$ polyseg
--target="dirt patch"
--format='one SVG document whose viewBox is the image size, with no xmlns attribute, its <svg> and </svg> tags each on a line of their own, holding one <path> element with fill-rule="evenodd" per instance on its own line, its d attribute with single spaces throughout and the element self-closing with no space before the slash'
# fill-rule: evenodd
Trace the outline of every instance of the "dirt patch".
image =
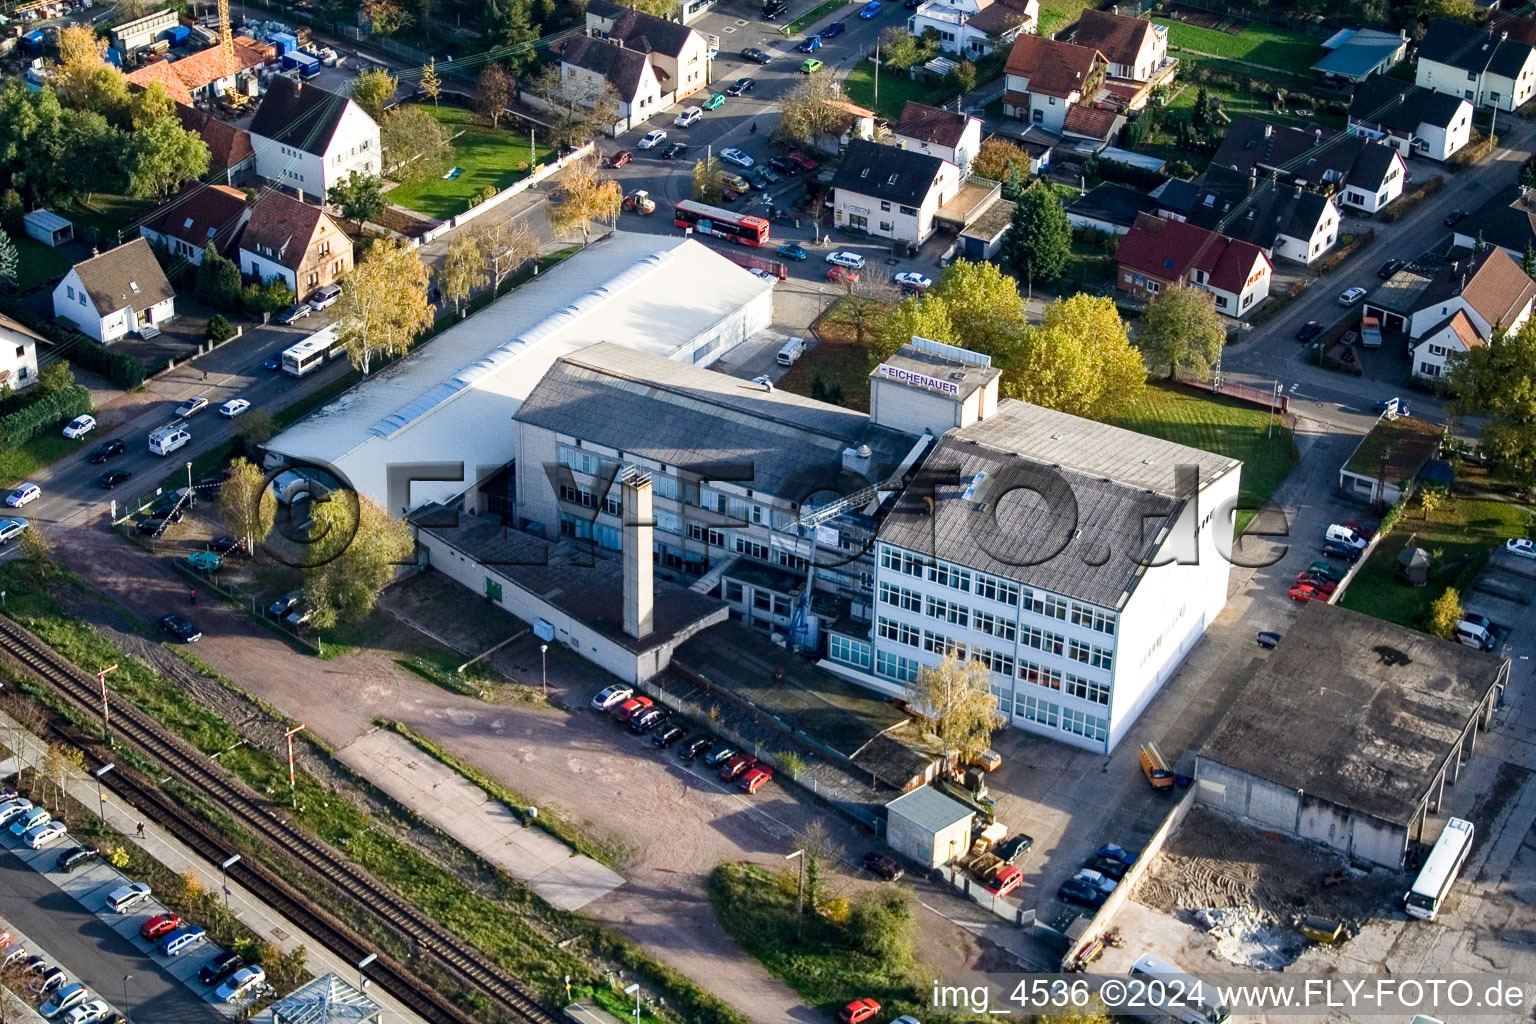
<svg viewBox="0 0 1536 1024">
<path fill-rule="evenodd" d="M 1169 17 L 1180 22 L 1194 26 L 1235 35 L 1248 26 L 1248 21 L 1219 13 L 1180 6 L 1169 7 Z"/>
</svg>

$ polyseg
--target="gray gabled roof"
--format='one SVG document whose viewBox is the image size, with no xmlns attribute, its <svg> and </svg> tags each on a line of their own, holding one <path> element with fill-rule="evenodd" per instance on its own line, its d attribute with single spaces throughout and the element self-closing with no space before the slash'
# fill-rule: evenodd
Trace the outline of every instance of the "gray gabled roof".
<svg viewBox="0 0 1536 1024">
<path fill-rule="evenodd" d="M 662 53 L 675 58 L 680 56 L 693 30 L 683 24 L 603 0 L 590 0 L 586 11 L 613 23 L 606 36 L 622 42 L 626 48 L 647 52 Z"/>
<path fill-rule="evenodd" d="M 1111 609 L 1123 608 L 1164 530 L 1170 527 L 1186 503 L 1175 479 L 1181 467 L 1194 467 L 1201 487 L 1240 466 L 1237 460 L 1015 400 L 1004 400 L 992 417 L 944 436 L 924 464 L 923 476 L 942 482 L 905 491 L 879 531 L 879 541 Z"/>
<path fill-rule="evenodd" d="M 1116 183 L 1104 182 L 1089 191 L 1065 207 L 1068 214 L 1129 228 L 1134 225 L 1138 214 L 1155 212 L 1159 206 L 1158 201 L 1150 195 Z"/>
<path fill-rule="evenodd" d="M 1357 123 L 1382 126 L 1393 131 L 1415 133 L 1425 124 L 1444 130 L 1449 128 L 1466 101 L 1459 96 L 1439 92 L 1379 74 L 1368 78 L 1359 85 L 1348 109 L 1348 118 Z"/>
<path fill-rule="evenodd" d="M 332 93 L 308 83 L 298 82 L 280 76 L 273 78 L 249 128 L 249 132 L 313 155 L 324 155 L 350 102 L 347 97 Z"/>
<path fill-rule="evenodd" d="M 932 188 L 945 162 L 938 157 L 858 139 L 850 141 L 833 182 L 833 187 L 873 198 L 915 207 L 920 206 Z"/>
<path fill-rule="evenodd" d="M 560 57 L 565 62 L 603 77 L 616 91 L 623 101 L 632 102 L 636 96 L 649 59 L 644 53 L 601 38 L 578 36 L 566 41 L 560 51 Z"/>
<path fill-rule="evenodd" d="M 175 294 L 146 239 L 139 237 L 78 264 L 74 267 L 99 316 L 104 316 L 129 306 L 138 313 L 164 300 L 174 298 Z"/>
<path fill-rule="evenodd" d="M 970 808 L 930 786 L 922 786 L 886 804 L 888 814 L 895 813 L 912 822 L 930 834 L 936 834 L 958 822 L 970 820 L 974 813 Z"/>
<path fill-rule="evenodd" d="M 1418 58 L 1453 67 L 1474 74 L 1488 72 L 1508 78 L 1516 78 L 1529 58 L 1532 48 L 1529 44 L 1504 35 L 1494 30 L 1436 17 L 1431 22 L 1418 48 Z"/>
</svg>

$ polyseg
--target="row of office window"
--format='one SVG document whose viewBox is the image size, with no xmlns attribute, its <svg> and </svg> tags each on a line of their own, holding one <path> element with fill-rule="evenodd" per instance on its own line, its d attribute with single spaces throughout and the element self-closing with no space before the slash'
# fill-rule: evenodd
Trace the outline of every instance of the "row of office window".
<svg viewBox="0 0 1536 1024">
<path fill-rule="evenodd" d="M 1018 717 L 1069 733 L 1098 741 L 1106 741 L 1108 734 L 1108 720 L 1078 710 L 1064 707 L 1030 694 L 1018 694 L 1015 699 L 1014 712 Z"/>
<path fill-rule="evenodd" d="M 882 581 L 878 590 L 878 601 L 910 612 L 920 612 L 930 617 L 964 628 L 970 628 L 1012 643 L 1018 638 L 1020 630 L 1016 622 L 979 611 L 973 611 L 954 601 L 928 596 Z M 1022 630 L 1024 644 L 1057 655 L 1065 654 L 1073 660 L 1106 670 L 1113 669 L 1113 652 L 1079 640 L 1069 640 L 1058 634 L 1026 625 Z M 1063 619 L 1067 602 L 1053 599 L 1063 606 Z"/>
<path fill-rule="evenodd" d="M 881 566 L 904 575 L 926 580 L 950 588 L 973 593 L 983 598 L 1013 607 L 1023 606 L 1027 611 L 1113 636 L 1116 632 L 1118 618 L 1115 614 L 1045 592 L 1022 588 L 1018 584 L 944 562 L 927 559 L 893 547 L 882 546 L 879 555 Z"/>
<path fill-rule="evenodd" d="M 1021 682 L 1046 689 L 1066 692 L 1072 696 L 1106 706 L 1110 703 L 1111 684 L 1088 679 L 1020 659 L 1017 666 L 1017 677 Z"/>
</svg>

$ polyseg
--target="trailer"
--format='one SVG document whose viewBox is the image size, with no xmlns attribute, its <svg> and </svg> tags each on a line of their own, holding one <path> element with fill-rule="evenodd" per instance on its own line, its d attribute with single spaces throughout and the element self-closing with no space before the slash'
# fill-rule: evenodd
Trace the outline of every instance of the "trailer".
<svg viewBox="0 0 1536 1024">
<path fill-rule="evenodd" d="M 276 53 L 279 58 L 298 49 L 298 43 L 295 36 L 287 32 L 272 32 L 267 38 L 268 42 L 276 48 Z"/>
<path fill-rule="evenodd" d="M 293 50 L 282 54 L 282 66 L 284 70 L 298 70 L 302 78 L 311 78 L 318 74 L 321 68 L 319 61 L 310 55 L 300 50 Z"/>
</svg>

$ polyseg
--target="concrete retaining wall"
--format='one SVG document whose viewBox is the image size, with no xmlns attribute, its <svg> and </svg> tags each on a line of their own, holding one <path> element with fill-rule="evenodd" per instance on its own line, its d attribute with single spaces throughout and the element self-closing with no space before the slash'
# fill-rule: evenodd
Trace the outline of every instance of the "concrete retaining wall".
<svg viewBox="0 0 1536 1024">
<path fill-rule="evenodd" d="M 551 164 L 543 165 L 533 170 L 529 176 L 500 191 L 496 195 L 429 230 L 419 240 L 421 245 L 427 244 L 509 200 L 564 169 L 568 164 L 594 152 L 594 144 L 589 142 Z"/>
</svg>

